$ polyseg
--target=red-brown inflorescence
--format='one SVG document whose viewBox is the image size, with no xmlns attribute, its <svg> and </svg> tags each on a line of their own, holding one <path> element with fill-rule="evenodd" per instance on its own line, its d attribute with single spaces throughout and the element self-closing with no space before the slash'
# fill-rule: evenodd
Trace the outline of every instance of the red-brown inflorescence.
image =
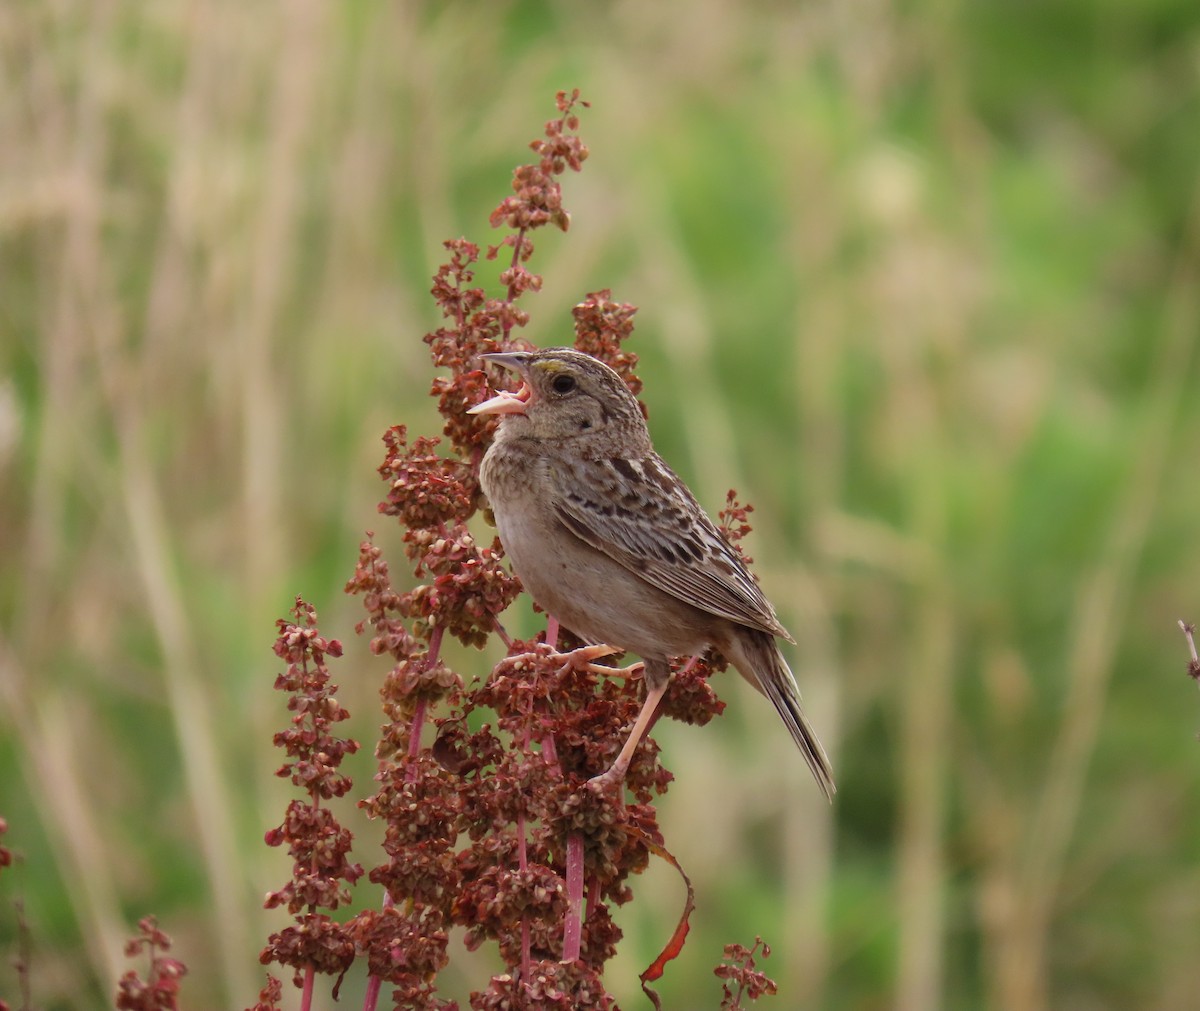
<svg viewBox="0 0 1200 1011">
<path fill-rule="evenodd" d="M 634 372 L 638 361 L 637 355 L 622 348 L 623 342 L 632 335 L 636 306 L 612 301 L 610 289 L 591 293 L 572 310 L 575 334 L 575 348 L 603 360 L 619 374 L 636 397 L 641 393 L 643 384 Z M 643 414 L 648 413 L 642 403 Z"/>
<path fill-rule="evenodd" d="M 146 917 L 139 921 L 139 935 L 125 944 L 125 956 L 131 958 L 147 954 L 149 962 L 147 975 L 144 980 L 134 969 L 127 972 L 119 980 L 115 998 L 115 1007 L 121 1011 L 175 1011 L 179 1006 L 178 1001 L 181 981 L 188 971 L 182 962 L 167 955 L 172 945 L 170 937 L 158 928 L 154 917 Z"/>
<path fill-rule="evenodd" d="M 740 503 L 735 490 L 731 489 L 727 492 L 726 505 L 718 512 L 719 528 L 725 539 L 741 558 L 748 570 L 753 574 L 751 567 L 753 560 L 742 547 L 741 542 L 752 530 L 748 515 L 754 511 L 752 505 Z"/>
<path fill-rule="evenodd" d="M 283 989 L 281 981 L 275 977 L 268 974 L 266 983 L 259 994 L 259 1001 L 248 1009 L 248 1011 L 280 1011 Z"/>
<path fill-rule="evenodd" d="M 650 741 L 640 748 L 625 783 L 634 800 L 583 788 L 587 780 L 609 767 L 638 708 L 638 687 L 565 661 L 540 640 L 511 643 L 496 619 L 521 589 L 502 564 L 499 540 L 481 545 L 470 528 L 481 505 L 477 469 L 496 421 L 465 413 L 489 394 L 478 355 L 530 346 L 512 333 L 528 319 L 518 302 L 542 282 L 525 267 L 534 250 L 529 234 L 546 224 L 567 228 L 558 175 L 581 166 L 587 151 L 575 133 L 578 93 L 559 96 L 559 115 L 532 146 L 539 160 L 514 172 L 513 192 L 493 213 L 492 222 L 511 231 L 485 254 L 490 260 L 511 249 L 511 260 L 500 276 L 504 295 L 490 299 L 474 279 L 480 248 L 462 239 L 446 243 L 450 260 L 437 271 L 432 290 L 446 323 L 425 337 L 441 375 L 433 383 L 448 445 L 393 429 L 385 436 L 386 456 L 380 471 L 390 488 L 379 511 L 397 519 L 418 586 L 401 593 L 392 588 L 387 565 L 373 539 L 364 542 L 349 590 L 362 596 L 376 654 L 389 653 L 394 662 L 381 693 L 388 721 L 379 750 L 378 791 L 364 805 L 387 825 L 384 846 L 389 859 L 369 874 L 388 891 L 385 910 L 359 916 L 356 936 L 376 976 L 399 986 L 406 1006 L 437 1007 L 430 983 L 445 959 L 444 936 L 450 924 L 464 927 L 469 947 L 494 941 L 507 968 L 471 997 L 471 1007 L 609 1007 L 598 973 L 620 939 L 608 905 L 629 900 L 628 877 L 644 868 L 649 856 L 642 840 L 659 838 L 651 801 L 671 781 Z M 631 332 L 634 309 L 603 290 L 575 308 L 576 346 L 612 364 L 637 393 L 636 356 L 620 347 Z M 445 633 L 477 646 L 496 632 L 510 648 L 489 679 L 468 689 L 439 654 Z M 675 707 L 699 721 L 720 710 L 716 699 L 684 677 Z M 570 912 L 568 852 L 574 853 L 581 908 Z M 422 742 L 422 729 L 436 708 L 436 738 Z M 578 937 L 565 942 L 563 922 L 578 917 Z M 563 965 L 564 943 L 578 957 Z"/>
<path fill-rule="evenodd" d="M 354 941 L 346 929 L 321 910 L 334 910 L 350 901 L 350 889 L 364 871 L 348 860 L 352 838 L 324 802 L 347 793 L 352 781 L 338 770 L 345 756 L 358 750 L 357 742 L 334 735 L 333 728 L 350 715 L 336 699 L 336 685 L 331 682 L 326 657 L 341 657 L 341 643 L 320 636 L 315 609 L 297 597 L 292 621 L 280 619 L 274 653 L 288 663 L 274 687 L 289 694 L 288 708 L 293 714 L 291 727 L 274 735 L 276 746 L 284 749 L 289 759 L 276 771 L 308 796 L 290 802 L 281 825 L 267 832 L 264 840 L 271 846 L 286 845 L 293 860 L 292 880 L 267 896 L 266 908 L 285 906 L 295 919 L 295 925 L 271 935 L 259 961 L 289 965 L 296 971 L 296 982 L 310 994 L 313 972 L 340 976 L 355 959 Z"/>
<path fill-rule="evenodd" d="M 597 972 L 583 962 L 564 963 L 554 959 L 531 963 L 521 979 L 507 972 L 493 977 L 486 991 L 472 995 L 471 1008 L 477 1011 L 575 1011 L 582 1008 L 608 1011 L 617 1007 L 605 990 Z"/>
<path fill-rule="evenodd" d="M 757 936 L 751 949 L 739 944 L 726 945 L 724 951 L 724 962 L 714 969 L 714 974 L 723 980 L 723 998 L 720 1006 L 723 1011 L 744 1011 L 743 1000 L 753 1002 L 766 995 L 776 995 L 777 984 L 764 973 L 756 969 L 756 956 L 770 957 L 770 947 Z"/>
<path fill-rule="evenodd" d="M 445 931 L 451 924 L 465 928 L 468 947 L 495 942 L 506 968 L 470 998 L 472 1008 L 613 1007 L 598 975 L 621 937 L 609 907 L 630 900 L 629 877 L 645 868 L 652 848 L 662 843 L 651 801 L 671 782 L 650 739 L 639 748 L 624 781 L 632 803 L 621 792 L 587 789 L 587 781 L 610 767 L 640 706 L 636 680 L 602 676 L 550 649 L 572 642 L 510 641 L 496 619 L 521 589 L 504 567 L 498 539 L 481 546 L 469 526 L 482 505 L 477 470 L 496 420 L 465 413 L 489 394 L 479 355 L 530 346 L 514 334 L 528 318 L 517 302 L 542 284 L 525 266 L 534 250 L 529 233 L 545 225 L 568 226 L 558 178 L 567 168 L 578 169 L 588 153 L 576 134 L 576 94 L 558 96 L 559 115 L 532 146 L 539 160 L 514 172 L 513 190 L 490 218 L 511 232 L 486 251 L 490 260 L 509 248 L 512 258 L 500 276 L 503 297 L 491 298 L 474 281 L 480 248 L 462 239 L 446 243 L 450 259 L 436 273 L 432 290 L 446 323 L 425 337 L 435 366 L 446 371 L 433 382 L 448 444 L 390 429 L 381 474 L 390 486 L 380 511 L 397 519 L 418 586 L 402 593 L 394 590 L 380 549 L 368 539 L 347 589 L 362 596 L 376 654 L 390 653 L 394 665 L 381 692 L 387 721 L 379 750 L 378 791 L 364 805 L 387 825 L 384 846 L 389 859 L 369 874 L 388 891 L 385 909 L 358 917 L 355 935 L 377 978 L 398 985 L 393 997 L 405 1007 L 442 1007 L 433 994 L 432 979 L 445 961 Z M 621 346 L 632 332 L 635 308 L 599 290 L 574 308 L 575 346 L 610 364 L 638 394 L 637 356 Z M 468 688 L 439 655 L 445 633 L 480 647 L 494 631 L 509 648 L 487 681 Z M 708 665 L 697 661 L 680 672 L 663 709 L 672 716 L 703 724 L 723 708 L 707 684 Z M 422 728 L 432 718 L 437 735 L 422 742 Z"/>
<path fill-rule="evenodd" d="M 490 260 L 511 249 L 511 259 L 499 275 L 504 293 L 492 298 L 474 281 L 480 248 L 462 238 L 445 243 L 449 259 L 435 274 L 432 291 L 445 323 L 425 338 L 440 374 L 431 387 L 444 421 L 443 438 L 411 437 L 400 425 L 387 431 L 381 475 L 389 487 L 378 511 L 397 520 L 416 585 L 397 590 L 382 550 L 368 533 L 346 591 L 361 597 L 372 653 L 391 660 L 380 693 L 385 720 L 377 750 L 376 791 L 360 805 L 384 824 L 384 859 L 368 876 L 384 889 L 384 903 L 339 926 L 324 912 L 341 906 L 362 869 L 348 861 L 350 838 L 323 803 L 349 788 L 337 765 L 358 745 L 332 736 L 331 727 L 343 718 L 324 660 L 340 654 L 340 644 L 321 638 L 312 609 L 298 600 L 293 622 L 281 622 L 276 651 L 289 663 L 277 686 L 290 692 L 294 727 L 276 738 L 290 758 L 280 771 L 308 794 L 266 838 L 273 846 L 287 843 L 294 858 L 293 881 L 268 897 L 268 905 L 287 905 L 297 925 L 273 936 L 261 959 L 294 966 L 310 1007 L 313 972 L 341 973 L 355 957 L 365 957 L 370 976 L 365 1007 L 373 1011 L 385 982 L 397 1007 L 449 1011 L 459 1006 L 435 993 L 436 976 L 448 962 L 447 931 L 460 926 L 470 948 L 494 942 L 505 968 L 469 998 L 475 1009 L 614 1008 L 599 976 L 621 937 L 609 909 L 632 898 L 628 879 L 645 868 L 651 854 L 666 855 L 652 802 L 671 782 L 653 741 L 645 739 L 630 765 L 622 791 L 591 789 L 587 782 L 610 767 L 640 706 L 637 676 L 607 676 L 554 650 L 577 644 L 551 621 L 545 637 L 513 642 L 497 620 L 521 590 L 502 562 L 503 548 L 487 528 L 477 471 L 496 420 L 465 413 L 489 393 L 478 355 L 531 346 L 514 334 L 528 319 L 519 301 L 542 284 L 526 265 L 534 250 L 530 234 L 545 225 L 568 228 L 559 179 L 568 168 L 578 170 L 588 152 L 577 135 L 578 92 L 558 94 L 558 116 L 532 146 L 538 160 L 515 171 L 512 190 L 490 219 L 510 232 L 485 253 Z M 612 365 L 637 394 L 636 356 L 624 349 L 635 310 L 600 290 L 574 308 L 576 346 Z M 662 712 L 702 724 L 723 709 L 707 682 L 710 666 L 699 660 L 680 665 Z M 488 679 L 471 683 L 450 667 L 442 650 L 447 634 L 468 646 L 484 647 L 495 633 L 508 649 Z M 270 979 L 255 1010 L 270 1011 L 279 1003 L 280 987 Z M 676 953 L 687 928 L 683 921 L 654 970 Z M 734 540 L 744 529 L 744 510 L 728 532 Z"/>
</svg>

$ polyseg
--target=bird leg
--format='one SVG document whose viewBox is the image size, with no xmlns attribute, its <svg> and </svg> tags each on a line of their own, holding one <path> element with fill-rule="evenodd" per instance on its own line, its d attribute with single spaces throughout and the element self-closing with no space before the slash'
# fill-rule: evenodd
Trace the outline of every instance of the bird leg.
<svg viewBox="0 0 1200 1011">
<path fill-rule="evenodd" d="M 651 688 L 647 682 L 647 696 L 625 743 L 613 764 L 607 771 L 592 778 L 589 782 L 599 789 L 605 789 L 611 784 L 623 782 L 635 750 L 648 729 L 659 704 L 669 685 L 669 680 L 665 680 L 659 685 Z"/>
<path fill-rule="evenodd" d="M 647 696 L 627 739 L 616 759 L 607 771 L 592 778 L 589 782 L 601 790 L 613 783 L 623 782 L 635 750 L 647 731 L 670 682 L 669 667 L 664 670 L 660 668 L 647 672 Z M 678 673 L 685 674 L 700 660 L 700 654 L 692 656 Z M 616 673 L 626 675 L 643 664 L 635 664 Z"/>
</svg>

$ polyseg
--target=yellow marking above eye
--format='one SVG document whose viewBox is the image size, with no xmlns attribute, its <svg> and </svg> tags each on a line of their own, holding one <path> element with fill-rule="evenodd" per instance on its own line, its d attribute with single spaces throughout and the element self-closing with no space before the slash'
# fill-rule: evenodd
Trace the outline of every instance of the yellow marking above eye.
<svg viewBox="0 0 1200 1011">
<path fill-rule="evenodd" d="M 548 374 L 556 374 L 565 371 L 568 367 L 560 362 L 552 360 L 545 360 L 534 363 L 533 367 Z"/>
</svg>

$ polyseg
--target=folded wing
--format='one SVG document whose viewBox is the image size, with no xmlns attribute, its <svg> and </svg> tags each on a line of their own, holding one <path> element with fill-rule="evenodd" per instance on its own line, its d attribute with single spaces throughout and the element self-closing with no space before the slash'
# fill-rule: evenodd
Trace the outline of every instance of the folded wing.
<svg viewBox="0 0 1200 1011">
<path fill-rule="evenodd" d="M 636 460 L 615 459 L 555 465 L 561 468 L 548 476 L 554 489 L 553 510 L 563 526 L 586 543 L 603 552 L 651 584 L 699 608 L 749 627 L 791 639 L 748 570 L 686 487 L 656 454 Z"/>
</svg>

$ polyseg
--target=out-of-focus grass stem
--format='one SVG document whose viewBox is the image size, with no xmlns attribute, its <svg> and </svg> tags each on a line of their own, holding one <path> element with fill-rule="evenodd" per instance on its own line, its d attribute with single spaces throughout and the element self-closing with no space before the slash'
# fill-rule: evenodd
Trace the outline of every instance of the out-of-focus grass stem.
<svg viewBox="0 0 1200 1011">
<path fill-rule="evenodd" d="M 329 50 L 324 46 L 328 8 L 313 0 L 299 0 L 280 9 L 280 41 L 270 99 L 266 156 L 251 251 L 250 276 L 242 329 L 241 359 L 235 373 L 242 393 L 243 455 L 242 486 L 245 521 L 245 582 L 257 613 L 282 564 L 284 552 L 282 440 L 283 432 L 283 392 L 273 359 L 281 312 L 295 258 L 306 147 L 314 117 L 313 107 Z"/>
<path fill-rule="evenodd" d="M 105 836 L 103 818 L 98 817 L 93 799 L 87 795 L 79 769 L 86 761 L 77 754 L 75 744 L 80 735 L 62 697 L 33 685 L 29 671 L 23 668 L 6 641 L 0 640 L 0 695 L 8 723 L 22 745 L 20 755 L 26 781 L 38 787 L 43 825 L 56 864 L 64 880 L 88 956 L 97 974 L 114 981 L 124 969 L 123 938 L 126 932 L 108 850 L 101 842 Z"/>
<path fill-rule="evenodd" d="M 1141 449 L 1133 458 L 1105 540 L 1095 554 L 1096 566 L 1082 577 L 1071 626 L 1067 664 L 1068 682 L 1063 721 L 1051 750 L 1044 787 L 1039 796 L 1029 834 L 1023 877 L 1023 900 L 1028 921 L 1019 935 L 1026 947 L 1018 962 L 1027 966 L 1030 979 L 1039 984 L 1024 1006 L 1034 1011 L 1050 1007 L 1044 965 L 1060 882 L 1081 806 L 1089 768 L 1096 745 L 1122 625 L 1135 574 L 1163 489 L 1164 479 L 1172 462 L 1173 438 L 1196 345 L 1200 315 L 1195 280 L 1200 254 L 1200 187 L 1194 191 L 1189 226 L 1174 263 L 1167 298 L 1162 337 L 1142 401 L 1135 444 Z"/>
</svg>

